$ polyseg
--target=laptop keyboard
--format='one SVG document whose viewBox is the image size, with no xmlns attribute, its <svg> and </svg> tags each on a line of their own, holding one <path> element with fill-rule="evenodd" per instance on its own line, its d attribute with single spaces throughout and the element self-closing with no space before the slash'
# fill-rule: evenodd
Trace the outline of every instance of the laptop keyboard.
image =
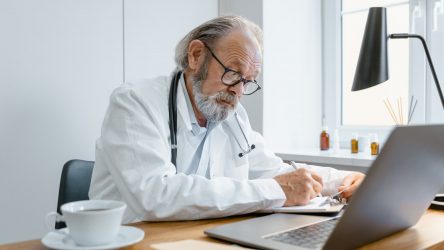
<svg viewBox="0 0 444 250">
<path fill-rule="evenodd" d="M 307 226 L 284 232 L 265 237 L 265 239 L 269 239 L 289 244 L 312 249 L 320 249 L 324 245 L 335 226 L 339 218 L 329 220 Z"/>
</svg>

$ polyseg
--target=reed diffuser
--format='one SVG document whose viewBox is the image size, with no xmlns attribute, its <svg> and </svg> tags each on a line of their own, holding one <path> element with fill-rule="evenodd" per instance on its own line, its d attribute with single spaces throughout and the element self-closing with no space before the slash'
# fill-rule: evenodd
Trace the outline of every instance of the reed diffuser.
<svg viewBox="0 0 444 250">
<path fill-rule="evenodd" d="M 407 117 L 404 117 L 404 115 L 402 103 L 402 97 L 399 97 L 396 101 L 396 106 L 392 105 L 391 101 L 387 98 L 383 101 L 389 114 L 393 120 L 396 125 L 406 125 L 410 124 L 412 118 L 417 104 L 418 100 L 413 97 L 415 96 L 412 96 L 409 104 Z"/>
</svg>

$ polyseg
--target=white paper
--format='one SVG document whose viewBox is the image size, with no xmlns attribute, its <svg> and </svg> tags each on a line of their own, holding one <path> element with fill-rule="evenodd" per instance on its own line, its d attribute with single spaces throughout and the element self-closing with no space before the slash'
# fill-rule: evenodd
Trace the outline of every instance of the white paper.
<svg viewBox="0 0 444 250">
<path fill-rule="evenodd" d="M 291 213 L 301 213 L 322 212 L 338 212 L 342 209 L 343 205 L 333 206 L 332 207 L 328 201 L 327 202 L 328 197 L 317 197 L 313 199 L 312 199 L 308 204 L 300 206 L 282 207 L 273 208 L 260 211 L 261 212 L 266 212 L 264 213 L 270 212 Z"/>
</svg>

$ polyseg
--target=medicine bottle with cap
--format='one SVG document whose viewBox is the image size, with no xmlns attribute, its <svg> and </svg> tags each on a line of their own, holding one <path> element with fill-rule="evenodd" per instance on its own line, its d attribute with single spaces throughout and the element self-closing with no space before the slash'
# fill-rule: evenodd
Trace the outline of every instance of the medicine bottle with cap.
<svg viewBox="0 0 444 250">
<path fill-rule="evenodd" d="M 371 155 L 378 155 L 379 153 L 379 143 L 377 134 L 373 134 L 371 138 L 371 143 L 370 148 L 371 146 Z"/>
<path fill-rule="evenodd" d="M 353 154 L 357 154 L 359 152 L 358 139 L 358 135 L 359 134 L 355 133 L 352 135 L 351 142 L 351 153 Z"/>
<path fill-rule="evenodd" d="M 326 126 L 324 126 L 320 135 L 320 149 L 323 150 L 329 150 L 330 146 L 330 137 L 328 131 L 328 127 Z"/>
</svg>

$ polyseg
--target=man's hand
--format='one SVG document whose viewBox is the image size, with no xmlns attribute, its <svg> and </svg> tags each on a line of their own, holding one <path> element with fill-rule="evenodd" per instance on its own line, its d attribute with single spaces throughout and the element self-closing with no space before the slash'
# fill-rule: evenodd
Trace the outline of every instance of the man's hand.
<svg viewBox="0 0 444 250">
<path fill-rule="evenodd" d="M 357 172 L 352 172 L 351 174 L 347 175 L 344 179 L 342 183 L 338 188 L 338 192 L 340 192 L 345 189 L 346 189 L 341 195 L 341 197 L 346 199 L 350 198 L 362 182 L 365 177 L 365 175 L 361 173 Z"/>
<path fill-rule="evenodd" d="M 274 177 L 274 178 L 278 183 L 281 187 L 285 194 L 287 199 L 284 205 L 285 206 L 305 205 L 312 199 L 318 195 L 322 191 L 323 185 L 322 178 L 318 175 L 308 170 L 302 168 L 295 171 Z"/>
</svg>

